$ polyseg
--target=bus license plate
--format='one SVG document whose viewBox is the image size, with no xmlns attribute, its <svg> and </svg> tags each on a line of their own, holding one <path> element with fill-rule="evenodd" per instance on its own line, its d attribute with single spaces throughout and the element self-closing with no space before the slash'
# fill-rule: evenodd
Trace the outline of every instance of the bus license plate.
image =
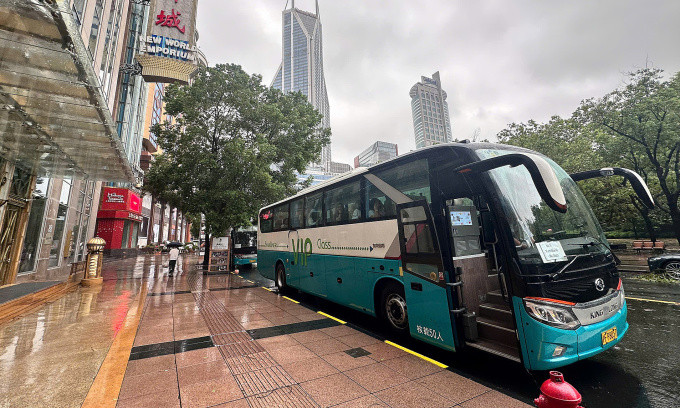
<svg viewBox="0 0 680 408">
<path fill-rule="evenodd" d="M 255 261 L 257 260 L 251 260 L 248 262 L 253 263 L 257 262 Z"/>
<path fill-rule="evenodd" d="M 618 328 L 614 327 L 601 333 L 602 339 L 602 346 L 603 346 L 617 339 L 617 329 Z"/>
</svg>

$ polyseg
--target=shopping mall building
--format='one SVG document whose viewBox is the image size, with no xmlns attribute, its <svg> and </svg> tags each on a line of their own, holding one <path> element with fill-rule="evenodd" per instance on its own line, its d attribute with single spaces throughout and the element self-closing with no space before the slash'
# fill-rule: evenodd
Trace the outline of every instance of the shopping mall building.
<svg viewBox="0 0 680 408">
<path fill-rule="evenodd" d="M 64 280 L 69 278 L 73 264 L 83 260 L 86 255 L 86 242 L 96 235 L 104 236 L 109 251 L 136 249 L 142 235 L 144 244 L 159 241 L 162 235 L 149 239 L 151 202 L 144 208 L 145 199 L 140 190 L 144 173 L 140 166 L 140 157 L 149 159 L 148 127 L 149 95 L 155 87 L 144 75 L 138 59 L 156 9 L 173 0 L 154 0 L 150 3 L 125 0 L 58 0 L 54 1 L 14 1 L 0 5 L 0 285 L 37 280 Z M 194 45 L 195 19 L 188 18 L 186 26 Z M 166 207 L 175 223 L 182 219 L 181 213 Z M 185 235 L 175 232 L 173 239 L 186 241 L 189 228 L 184 226 Z M 185 16 L 195 15 L 196 1 L 187 1 L 192 10 L 186 10 Z M 157 71 L 152 79 L 162 80 Z"/>
</svg>

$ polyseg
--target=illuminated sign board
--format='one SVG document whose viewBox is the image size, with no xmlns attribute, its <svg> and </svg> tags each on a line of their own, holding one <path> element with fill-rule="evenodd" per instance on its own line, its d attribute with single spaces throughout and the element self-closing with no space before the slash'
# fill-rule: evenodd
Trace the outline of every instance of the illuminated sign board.
<svg viewBox="0 0 680 408">
<path fill-rule="evenodd" d="M 195 27 L 197 0 L 152 0 L 150 16 L 147 28 L 147 35 L 142 37 L 140 53 L 135 57 L 142 67 L 142 75 L 147 82 L 159 82 L 168 83 L 173 82 L 188 83 L 191 77 L 197 69 L 196 64 Z"/>
</svg>

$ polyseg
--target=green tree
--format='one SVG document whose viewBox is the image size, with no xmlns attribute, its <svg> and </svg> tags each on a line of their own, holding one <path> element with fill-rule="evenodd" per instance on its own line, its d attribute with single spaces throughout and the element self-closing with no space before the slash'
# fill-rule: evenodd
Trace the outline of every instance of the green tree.
<svg viewBox="0 0 680 408">
<path fill-rule="evenodd" d="M 318 159 L 322 147 L 330 140 L 330 129 L 321 128 L 321 114 L 314 109 L 305 96 L 299 93 L 285 93 L 263 86 L 259 75 L 247 75 L 239 65 L 221 64 L 214 67 L 200 69 L 192 83 L 184 86 L 169 85 L 165 93 L 166 113 L 178 119 L 173 123 L 165 122 L 152 127 L 162 151 L 146 178 L 169 199 L 177 200 L 190 214 L 203 214 L 205 218 L 206 237 L 225 234 L 229 228 L 246 226 L 257 216 L 259 208 L 294 192 L 297 171 L 302 173 L 310 162 Z"/>
<path fill-rule="evenodd" d="M 674 235 L 680 244 L 680 208 L 678 204 L 680 193 L 680 74 L 676 73 L 671 79 L 664 82 L 661 69 L 643 69 L 629 74 L 629 82 L 625 86 L 610 93 L 599 99 L 591 99 L 583 102 L 580 108 L 580 114 L 605 132 L 606 137 L 601 140 L 602 150 L 620 163 L 627 164 L 643 176 L 655 194 L 658 208 L 670 219 Z M 652 225 L 656 222 L 663 221 L 664 217 L 643 208 L 639 202 L 635 204 L 644 220 L 646 225 Z"/>
<path fill-rule="evenodd" d="M 532 120 L 526 123 L 513 123 L 497 135 L 500 142 L 530 149 L 548 156 L 570 173 L 595 169 L 610 165 L 601 156 L 596 148 L 596 142 L 601 132 L 595 127 L 587 123 L 577 116 L 566 119 L 554 115 L 549 122 L 542 124 Z M 595 179 L 579 182 L 579 187 L 584 193 L 598 219 L 606 230 L 619 229 L 627 227 L 631 220 L 629 215 L 635 213 L 635 209 L 629 201 L 629 190 L 618 188 L 616 179 Z"/>
</svg>

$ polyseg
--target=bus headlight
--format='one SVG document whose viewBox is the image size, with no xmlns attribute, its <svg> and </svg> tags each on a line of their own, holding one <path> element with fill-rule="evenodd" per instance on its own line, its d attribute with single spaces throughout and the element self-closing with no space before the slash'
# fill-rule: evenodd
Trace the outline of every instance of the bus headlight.
<svg viewBox="0 0 680 408">
<path fill-rule="evenodd" d="M 580 326 L 580 322 L 573 312 L 570 306 L 562 305 L 549 302 L 524 299 L 525 308 L 528 314 L 533 318 L 548 325 L 564 329 L 575 329 Z"/>
</svg>

